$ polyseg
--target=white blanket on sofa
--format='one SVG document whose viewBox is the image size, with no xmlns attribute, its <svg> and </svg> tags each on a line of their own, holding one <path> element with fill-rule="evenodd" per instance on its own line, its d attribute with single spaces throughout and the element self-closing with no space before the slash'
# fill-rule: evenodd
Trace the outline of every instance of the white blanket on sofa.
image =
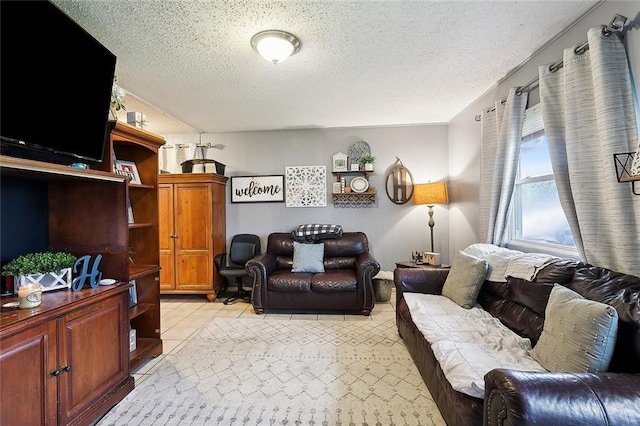
<svg viewBox="0 0 640 426">
<path fill-rule="evenodd" d="M 496 246 L 491 244 L 476 243 L 469 246 L 462 251 L 477 258 L 486 260 L 489 265 L 489 272 L 486 279 L 490 281 L 506 282 L 508 276 L 532 281 L 540 270 L 551 263 L 555 260 L 560 259 L 559 257 L 541 253 L 526 253 L 519 251 Z"/>
<path fill-rule="evenodd" d="M 477 398 L 484 398 L 484 374 L 495 368 L 504 368 L 531 371 L 547 371 L 530 356 L 531 346 L 530 340 L 519 336 L 508 328 L 478 305 L 471 309 L 464 309 L 446 297 L 438 295 L 431 295 L 415 293 L 404 293 L 412 318 L 429 343 L 447 379 L 455 390 Z"/>
</svg>

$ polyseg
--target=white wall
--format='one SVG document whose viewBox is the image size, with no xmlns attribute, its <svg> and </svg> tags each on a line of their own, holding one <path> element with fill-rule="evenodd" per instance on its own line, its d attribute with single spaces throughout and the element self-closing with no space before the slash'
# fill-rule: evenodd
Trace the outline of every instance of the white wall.
<svg viewBox="0 0 640 426">
<path fill-rule="evenodd" d="M 323 165 L 327 166 L 327 207 L 287 208 L 284 203 L 230 203 L 230 185 L 227 183 L 227 241 L 236 233 L 254 233 L 261 236 L 265 245 L 268 234 L 272 232 L 289 232 L 300 224 L 311 223 L 329 223 L 341 225 L 345 231 L 362 231 L 367 234 L 372 252 L 384 270 L 392 271 L 397 261 L 409 260 L 411 251 L 429 251 L 430 247 L 427 207 L 415 205 L 411 202 L 401 205 L 393 203 L 386 194 L 385 186 L 387 171 L 393 167 L 397 156 L 411 172 L 415 183 L 443 180 L 448 177 L 448 160 L 447 125 L 437 125 L 270 131 L 193 135 L 165 135 L 168 145 L 206 143 L 225 145 L 223 149 L 207 149 L 207 156 L 226 165 L 225 176 L 285 174 L 285 166 L 302 166 Z M 360 138 L 370 145 L 372 155 L 376 157 L 375 172 L 370 177 L 370 185 L 377 188 L 377 204 L 371 207 L 336 207 L 331 204 L 331 158 L 337 151 L 348 153 L 349 144 Z M 443 262 L 449 263 L 448 231 L 449 227 L 448 205 L 434 207 L 436 225 L 434 229 L 435 250 L 443 253 Z M 176 171 L 180 168 L 174 165 L 170 171 Z"/>
</svg>

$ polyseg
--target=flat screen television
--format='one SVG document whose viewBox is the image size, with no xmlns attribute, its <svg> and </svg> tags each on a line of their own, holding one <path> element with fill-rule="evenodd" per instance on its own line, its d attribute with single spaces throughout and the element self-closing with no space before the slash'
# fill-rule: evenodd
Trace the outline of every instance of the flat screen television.
<svg viewBox="0 0 640 426">
<path fill-rule="evenodd" d="M 53 3 L 46 1 L 0 1 L 1 34 L 0 39 L 1 70 L 0 75 L 0 137 L 1 153 L 5 155 L 63 164 L 88 161 L 102 162 L 105 139 L 107 135 L 108 117 L 116 60 L 116 56 L 106 48 Z"/>
</svg>

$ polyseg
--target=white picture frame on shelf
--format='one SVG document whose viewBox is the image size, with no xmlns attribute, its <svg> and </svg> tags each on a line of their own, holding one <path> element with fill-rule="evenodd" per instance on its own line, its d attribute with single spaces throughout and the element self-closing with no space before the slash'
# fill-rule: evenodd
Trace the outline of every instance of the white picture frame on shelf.
<svg viewBox="0 0 640 426">
<path fill-rule="evenodd" d="M 348 168 L 348 157 L 346 153 L 338 152 L 332 156 L 332 172 L 345 172 L 349 171 Z"/>
<path fill-rule="evenodd" d="M 141 185 L 142 183 L 138 171 L 136 164 L 134 162 L 121 160 L 115 160 L 115 173 L 127 177 L 132 184 L 136 184 Z"/>
</svg>

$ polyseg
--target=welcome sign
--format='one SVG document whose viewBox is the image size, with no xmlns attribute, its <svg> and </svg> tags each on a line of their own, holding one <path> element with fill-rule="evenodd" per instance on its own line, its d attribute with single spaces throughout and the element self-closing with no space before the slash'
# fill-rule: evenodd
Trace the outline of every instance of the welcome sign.
<svg viewBox="0 0 640 426">
<path fill-rule="evenodd" d="M 263 176 L 233 176 L 230 178 L 231 184 L 231 203 L 237 203 L 266 202 L 284 202 L 284 175 L 265 175 Z"/>
</svg>

